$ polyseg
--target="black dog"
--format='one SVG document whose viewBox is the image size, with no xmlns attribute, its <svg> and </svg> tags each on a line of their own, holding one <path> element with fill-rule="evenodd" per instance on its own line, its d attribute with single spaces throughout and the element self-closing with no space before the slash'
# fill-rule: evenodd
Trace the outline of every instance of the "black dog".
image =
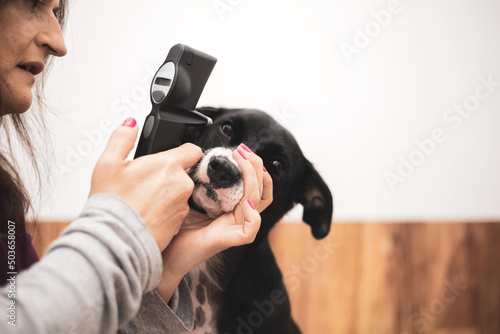
<svg viewBox="0 0 500 334">
<path fill-rule="evenodd" d="M 229 198 L 241 198 L 241 173 L 231 160 L 229 152 L 244 142 L 249 148 L 263 159 L 266 168 L 273 180 L 273 203 L 261 214 L 262 220 L 260 229 L 255 241 L 249 245 L 229 249 L 196 268 L 186 276 L 192 292 L 195 315 L 195 327 L 193 333 L 230 334 L 258 334 L 301 333 L 291 316 L 290 305 L 282 277 L 269 244 L 267 236 L 272 227 L 290 210 L 297 204 L 302 204 L 304 208 L 303 219 L 311 228 L 313 236 L 318 239 L 324 238 L 330 230 L 333 208 L 332 196 L 328 187 L 310 162 L 305 158 L 293 136 L 270 116 L 259 110 L 202 108 L 198 110 L 213 119 L 214 124 L 206 128 L 190 128 L 184 142 L 192 142 L 207 150 L 223 147 L 231 150 L 216 149 L 202 167 L 198 166 L 195 193 L 198 188 L 198 199 L 194 207 L 200 210 L 206 210 L 209 215 L 216 216 L 226 210 L 221 206 Z"/>
</svg>

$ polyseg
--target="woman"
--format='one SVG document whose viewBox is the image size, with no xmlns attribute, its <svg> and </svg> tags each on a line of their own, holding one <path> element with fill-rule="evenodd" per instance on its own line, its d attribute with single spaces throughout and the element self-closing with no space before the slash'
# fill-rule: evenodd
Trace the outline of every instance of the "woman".
<svg viewBox="0 0 500 334">
<path fill-rule="evenodd" d="M 0 270 L 3 276 L 0 291 L 0 304 L 7 314 L 0 322 L 0 333 L 43 333 L 73 332 L 82 333 L 113 333 L 132 320 L 122 331 L 141 330 L 141 321 L 157 311 L 163 320 L 163 330 L 173 331 L 189 329 L 192 317 L 191 303 L 182 278 L 188 271 L 215 254 L 227 248 L 252 242 L 260 226 L 260 214 L 272 202 L 272 180 L 263 168 L 262 160 L 242 145 L 232 154 L 244 173 L 245 197 L 235 211 L 212 221 L 189 214 L 187 202 L 194 185 L 185 171 L 201 158 L 201 149 L 190 143 L 162 153 L 142 157 L 130 162 L 125 159 L 133 147 L 139 130 L 134 119 L 127 119 L 112 135 L 93 172 L 89 197 L 80 215 L 48 249 L 43 259 L 39 262 L 26 229 L 24 218 L 29 207 L 29 200 L 10 155 L 0 151 L 0 227 L 2 231 L 0 246 Z M 32 105 L 32 88 L 50 56 L 63 57 L 67 52 L 61 30 L 64 20 L 65 0 L 0 0 L 0 124 L 7 134 L 1 145 L 10 147 L 11 134 L 6 124 L 10 120 L 29 154 L 33 153 L 23 115 Z M 188 219 L 190 230 L 179 232 L 181 225 Z M 134 321 L 142 301 L 151 307 L 143 307 Z"/>
</svg>

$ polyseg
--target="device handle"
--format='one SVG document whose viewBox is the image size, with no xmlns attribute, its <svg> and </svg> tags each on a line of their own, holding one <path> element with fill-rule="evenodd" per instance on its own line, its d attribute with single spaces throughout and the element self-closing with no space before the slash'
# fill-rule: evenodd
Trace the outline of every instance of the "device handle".
<svg viewBox="0 0 500 334">
<path fill-rule="evenodd" d="M 135 158 L 148 154 L 152 154 L 171 149 L 180 146 L 184 138 L 185 131 L 188 126 L 208 126 L 212 124 L 212 119 L 197 111 L 189 111 L 171 107 L 166 111 L 161 111 L 154 109 L 146 119 L 135 154 Z"/>
</svg>

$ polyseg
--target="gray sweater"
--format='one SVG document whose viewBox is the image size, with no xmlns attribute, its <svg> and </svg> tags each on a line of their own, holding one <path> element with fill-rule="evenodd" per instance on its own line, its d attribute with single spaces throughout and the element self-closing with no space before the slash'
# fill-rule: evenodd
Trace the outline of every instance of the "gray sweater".
<svg viewBox="0 0 500 334">
<path fill-rule="evenodd" d="M 79 217 L 66 228 L 61 236 L 51 244 L 41 261 L 22 273 L 15 275 L 15 283 L 0 288 L 0 307 L 3 311 L 0 320 L 0 333 L 56 334 L 61 333 L 172 333 L 189 330 L 193 327 L 192 302 L 186 282 L 182 281 L 168 305 L 153 290 L 159 281 L 162 273 L 162 258 L 155 241 L 141 217 L 129 204 L 117 196 L 109 194 L 97 194 L 88 199 Z M 15 328 L 12 321 L 12 314 L 15 320 Z"/>
</svg>

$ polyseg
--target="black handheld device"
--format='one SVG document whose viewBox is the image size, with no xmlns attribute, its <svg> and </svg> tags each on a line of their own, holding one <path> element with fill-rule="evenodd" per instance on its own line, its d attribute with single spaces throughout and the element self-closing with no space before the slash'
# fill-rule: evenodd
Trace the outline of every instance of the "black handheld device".
<svg viewBox="0 0 500 334">
<path fill-rule="evenodd" d="M 212 124 L 212 119 L 196 111 L 195 108 L 207 81 L 217 61 L 214 57 L 182 44 L 177 44 L 171 48 L 164 63 L 156 73 L 151 85 L 151 93 L 152 110 L 146 119 L 134 158 L 167 150 L 179 146 L 183 140 L 185 132 L 188 126 L 207 126 Z"/>
</svg>

